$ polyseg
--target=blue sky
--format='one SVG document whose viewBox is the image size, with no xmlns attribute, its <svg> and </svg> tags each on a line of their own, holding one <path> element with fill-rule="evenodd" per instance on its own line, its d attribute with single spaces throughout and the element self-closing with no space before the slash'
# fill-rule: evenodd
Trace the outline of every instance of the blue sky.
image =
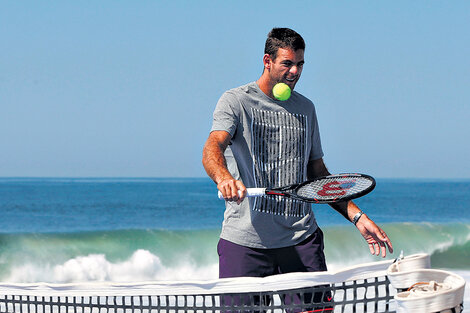
<svg viewBox="0 0 470 313">
<path fill-rule="evenodd" d="M 0 176 L 96 177 L 192 177 L 205 175 L 201 162 L 201 150 L 210 129 L 212 112 L 219 97 L 225 90 L 257 79 L 262 71 L 262 56 L 266 35 L 272 27 L 290 27 L 302 34 L 307 44 L 304 71 L 296 89 L 311 99 L 317 108 L 326 163 L 331 172 L 363 171 L 377 177 L 470 178 L 470 87 L 470 2 L 465 1 L 83 1 L 3 1 L 0 5 Z"/>
</svg>

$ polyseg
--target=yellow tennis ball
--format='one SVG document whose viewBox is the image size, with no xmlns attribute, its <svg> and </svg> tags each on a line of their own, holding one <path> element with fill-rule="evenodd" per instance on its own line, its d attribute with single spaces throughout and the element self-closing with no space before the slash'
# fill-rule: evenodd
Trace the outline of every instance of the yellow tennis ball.
<svg viewBox="0 0 470 313">
<path fill-rule="evenodd" d="M 283 83 L 277 83 L 273 88 L 272 93 L 273 91 L 273 96 L 277 99 L 281 101 L 285 101 L 289 99 L 291 95 L 291 90 L 290 88 L 287 84 Z"/>
</svg>

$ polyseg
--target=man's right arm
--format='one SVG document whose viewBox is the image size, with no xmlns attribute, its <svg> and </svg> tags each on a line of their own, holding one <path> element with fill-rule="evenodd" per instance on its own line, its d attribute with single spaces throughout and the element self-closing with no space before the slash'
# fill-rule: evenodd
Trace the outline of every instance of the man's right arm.
<svg viewBox="0 0 470 313">
<path fill-rule="evenodd" d="M 203 157 L 202 162 L 205 169 L 210 178 L 217 184 L 217 188 L 222 194 L 225 200 L 230 201 L 237 201 L 238 204 L 246 197 L 246 188 L 242 182 L 233 178 L 229 171 L 228 171 L 224 153 L 231 139 L 231 137 L 229 133 L 225 131 L 212 131 L 209 136 L 203 149 Z"/>
</svg>

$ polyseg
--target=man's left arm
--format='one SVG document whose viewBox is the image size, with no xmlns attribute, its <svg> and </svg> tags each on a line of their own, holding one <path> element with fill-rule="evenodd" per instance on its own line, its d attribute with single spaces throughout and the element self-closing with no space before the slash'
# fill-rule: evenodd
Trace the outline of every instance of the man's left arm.
<svg viewBox="0 0 470 313">
<path fill-rule="evenodd" d="M 352 222 L 356 221 L 355 225 L 368 244 L 370 249 L 371 254 L 386 256 L 386 248 L 388 247 L 389 252 L 393 253 L 392 243 L 384 231 L 378 226 L 364 213 L 360 209 L 353 201 L 348 201 L 346 202 L 342 202 L 330 204 L 330 206 L 344 216 L 348 220 Z M 313 179 L 317 177 L 330 175 L 330 174 L 322 158 L 308 162 L 307 174 L 309 179 Z"/>
</svg>

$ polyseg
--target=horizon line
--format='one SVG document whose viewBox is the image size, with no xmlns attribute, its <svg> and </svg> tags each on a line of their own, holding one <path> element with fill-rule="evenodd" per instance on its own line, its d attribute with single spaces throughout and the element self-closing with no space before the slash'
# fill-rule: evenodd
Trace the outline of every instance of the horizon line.
<svg viewBox="0 0 470 313">
<path fill-rule="evenodd" d="M 0 176 L 0 179 L 111 179 L 117 179 L 115 180 L 124 179 L 143 179 L 141 180 L 150 179 L 203 179 L 212 180 L 207 176 Z M 410 177 L 400 177 L 374 176 L 375 179 L 383 179 L 390 180 L 394 179 L 409 180 L 457 180 L 461 181 L 470 180 L 470 177 Z"/>
</svg>

